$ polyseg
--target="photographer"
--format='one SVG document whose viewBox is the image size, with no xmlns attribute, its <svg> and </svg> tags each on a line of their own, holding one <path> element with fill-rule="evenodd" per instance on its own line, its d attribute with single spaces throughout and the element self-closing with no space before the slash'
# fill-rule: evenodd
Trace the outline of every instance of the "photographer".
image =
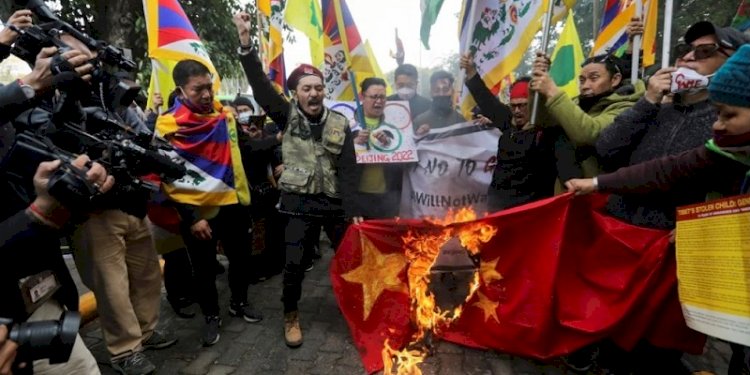
<svg viewBox="0 0 750 375">
<path fill-rule="evenodd" d="M 84 284 L 92 290 L 96 298 L 101 327 L 113 369 L 125 374 L 144 374 L 154 371 L 155 367 L 142 352 L 151 349 L 162 349 L 173 345 L 178 340 L 167 338 L 155 329 L 158 323 L 161 298 L 161 271 L 146 217 L 148 192 L 142 189 L 133 191 L 119 188 L 98 198 L 95 203 L 97 209 L 90 213 L 90 217 L 77 228 L 73 237 L 76 264 Z M 67 45 L 92 59 L 97 56 L 85 44 L 69 34 L 62 34 L 59 39 Z M 82 97 L 83 106 L 103 106 L 100 102 L 87 103 L 89 98 Z M 138 131 L 134 123 L 124 122 Z"/>
<path fill-rule="evenodd" d="M 60 161 L 45 162 L 40 164 L 33 176 L 13 174 L 7 167 L 12 160 L 11 152 L 17 136 L 9 121 L 21 113 L 35 106 L 35 96 L 51 91 L 53 79 L 51 67 L 57 48 L 44 48 L 37 57 L 32 72 L 13 83 L 0 87 L 0 176 L 0 192 L 5 199 L 0 207 L 0 255 L 3 259 L 0 271 L 0 294 L 4 302 L 0 305 L 0 317 L 11 319 L 16 323 L 32 320 L 46 320 L 51 311 L 55 311 L 53 318 L 59 318 L 64 306 L 69 310 L 78 310 L 78 295 L 74 284 L 59 249 L 60 229 L 72 214 L 47 192 L 49 177 L 62 165 Z M 68 363 L 52 366 L 45 360 L 22 364 L 14 364 L 13 373 L 49 372 L 87 374 L 98 374 L 99 370 L 93 357 L 78 335 Z M 88 181 L 99 186 L 100 191 L 108 191 L 114 183 L 100 164 L 92 163 L 84 154 L 72 162 L 72 168 L 84 169 L 88 167 L 86 177 Z M 84 79 L 90 79 L 91 64 L 86 64 L 88 58 L 77 51 L 67 51 L 60 56 Z M 0 352 L 0 372 L 7 373 L 16 346 L 5 338 L 7 331 L 3 331 Z M 0 59 L 6 59 L 18 33 L 9 27 L 0 32 Z M 21 10 L 14 13 L 6 24 L 21 29 L 31 26 L 31 11 Z M 34 288 L 29 282 L 42 274 L 47 289 Z M 17 357 L 16 361 L 24 361 Z"/>
</svg>

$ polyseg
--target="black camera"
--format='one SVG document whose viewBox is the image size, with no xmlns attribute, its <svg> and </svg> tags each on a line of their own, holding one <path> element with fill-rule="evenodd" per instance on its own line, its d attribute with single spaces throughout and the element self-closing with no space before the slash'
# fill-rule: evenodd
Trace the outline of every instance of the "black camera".
<svg viewBox="0 0 750 375">
<path fill-rule="evenodd" d="M 52 71 L 57 75 L 66 72 L 72 72 L 73 67 L 60 55 L 72 48 L 60 39 L 61 35 L 68 34 L 83 44 L 97 56 L 88 62 L 93 65 L 91 85 L 95 90 L 88 90 L 110 109 L 129 105 L 139 93 L 140 88 L 134 82 L 118 72 L 132 72 L 136 70 L 137 66 L 134 61 L 126 57 L 121 49 L 91 37 L 58 18 L 41 0 L 32 0 L 28 1 L 16 1 L 16 4 L 32 11 L 43 23 L 21 30 L 12 26 L 19 35 L 10 52 L 33 66 L 37 56 L 42 49 L 48 47 L 57 47 L 58 51 L 53 58 Z M 81 90 L 82 82 L 66 82 L 56 88 L 66 91 L 70 94 L 86 95 L 85 90 Z M 72 75 L 66 79 L 69 81 L 77 75 Z"/>
<path fill-rule="evenodd" d="M 17 161 L 9 167 L 16 176 L 32 176 L 40 161 L 60 159 L 63 163 L 50 181 L 49 193 L 67 207 L 85 211 L 96 206 L 95 198 L 100 195 L 98 187 L 86 180 L 85 172 L 71 166 L 74 155 L 85 154 L 105 167 L 117 182 L 116 187 L 108 196 L 140 190 L 152 191 L 158 188 L 158 183 L 142 177 L 152 174 L 167 182 L 181 178 L 187 172 L 183 165 L 172 160 L 168 153 L 174 150 L 169 143 L 157 137 L 141 134 L 125 124 L 120 116 L 132 104 L 141 88 L 127 77 L 137 67 L 133 61 L 125 57 L 121 49 L 94 39 L 61 20 L 50 11 L 42 0 L 32 0 L 16 3 L 31 10 L 44 23 L 18 31 L 19 35 L 11 52 L 33 65 L 41 48 L 52 46 L 59 48 L 51 66 L 58 95 L 49 94 L 41 99 L 38 107 L 23 113 L 14 121 L 18 136 L 10 158 Z M 64 33 L 70 35 L 97 55 L 89 62 L 94 66 L 91 82 L 84 82 L 61 54 L 71 48 L 59 38 Z"/>
<path fill-rule="evenodd" d="M 81 322 L 81 317 L 78 312 L 66 311 L 61 316 L 59 320 L 54 320 L 30 322 L 26 322 L 15 324 L 12 319 L 0 318 L 0 324 L 8 326 L 8 339 L 18 344 L 16 363 L 28 362 L 41 359 L 49 359 L 50 364 L 64 363 L 69 360 Z"/>
</svg>

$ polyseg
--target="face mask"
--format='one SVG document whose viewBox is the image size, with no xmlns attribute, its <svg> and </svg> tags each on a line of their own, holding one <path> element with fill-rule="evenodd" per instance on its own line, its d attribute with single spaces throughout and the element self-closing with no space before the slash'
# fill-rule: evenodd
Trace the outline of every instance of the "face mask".
<svg viewBox="0 0 750 375">
<path fill-rule="evenodd" d="M 691 69 L 683 67 L 679 67 L 676 71 L 672 73 L 672 81 L 670 91 L 673 93 L 694 93 L 702 91 L 706 89 L 709 83 L 709 78 L 713 76 L 713 74 L 705 76 Z"/>
<path fill-rule="evenodd" d="M 251 117 L 251 113 L 249 112 L 242 112 L 244 113 L 240 113 L 237 118 L 237 122 L 241 125 L 249 125 L 250 123 Z"/>
<path fill-rule="evenodd" d="M 713 139 L 715 144 L 720 147 L 736 147 L 750 145 L 750 132 L 741 134 L 734 135 L 730 135 L 725 133 L 720 133 L 714 132 Z"/>
<path fill-rule="evenodd" d="M 409 100 L 415 96 L 416 92 L 416 90 L 412 88 L 408 87 L 402 87 L 397 90 L 397 93 L 400 98 L 404 100 Z"/>
<path fill-rule="evenodd" d="M 608 91 L 597 95 L 591 96 L 585 97 L 587 96 L 579 96 L 578 99 L 579 107 L 585 112 L 587 112 L 596 104 L 602 99 L 612 94 L 612 91 Z"/>
<path fill-rule="evenodd" d="M 452 96 L 432 96 L 432 108 L 434 112 L 445 114 L 449 113 L 452 109 Z"/>
</svg>

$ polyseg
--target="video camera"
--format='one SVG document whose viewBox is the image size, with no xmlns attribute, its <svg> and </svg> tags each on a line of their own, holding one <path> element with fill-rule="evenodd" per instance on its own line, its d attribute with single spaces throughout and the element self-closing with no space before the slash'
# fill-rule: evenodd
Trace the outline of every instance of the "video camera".
<svg viewBox="0 0 750 375">
<path fill-rule="evenodd" d="M 67 362 L 71 354 L 82 318 L 78 312 L 66 311 L 61 316 L 59 320 L 54 320 L 31 322 L 26 322 L 15 324 L 12 319 L 0 318 L 0 324 L 8 327 L 8 339 L 18 344 L 16 363 L 28 362 L 40 359 L 49 359 L 50 364 L 54 364 Z"/>
<path fill-rule="evenodd" d="M 16 1 L 19 5 L 32 11 L 43 23 L 39 25 L 34 25 L 24 30 L 14 29 L 20 34 L 10 52 L 33 66 L 37 56 L 42 49 L 48 47 L 57 47 L 58 51 L 53 58 L 52 71 L 58 75 L 64 72 L 72 71 L 72 67 L 62 58 L 60 54 L 73 49 L 59 38 L 62 34 L 68 34 L 82 43 L 97 56 L 89 61 L 93 66 L 91 87 L 100 89 L 94 94 L 100 94 L 100 100 L 107 108 L 114 109 L 120 106 L 131 105 L 141 88 L 130 80 L 109 72 L 108 68 L 118 71 L 133 72 L 137 67 L 134 61 L 126 57 L 121 49 L 93 38 L 61 20 L 44 4 L 43 0 Z M 80 89 L 80 84 L 72 86 Z M 72 90 L 67 90 L 69 94 L 73 94 Z"/>
<path fill-rule="evenodd" d="M 19 134 L 11 156 L 16 162 L 12 168 L 35 168 L 39 161 L 60 159 L 63 163 L 49 184 L 49 193 L 68 207 L 79 209 L 90 209 L 95 204 L 94 199 L 99 193 L 97 187 L 87 181 L 84 172 L 70 166 L 75 154 L 85 154 L 104 166 L 117 182 L 114 194 L 142 189 L 151 190 L 158 189 L 158 183 L 143 179 L 147 175 L 156 175 L 162 181 L 171 181 L 183 177 L 186 171 L 184 166 L 172 160 L 167 153 L 174 150 L 167 141 L 149 134 L 142 134 L 127 126 L 119 115 L 132 104 L 141 89 L 134 82 L 124 77 L 137 66 L 133 61 L 125 57 L 121 50 L 102 41 L 98 41 L 56 17 L 41 0 L 31 0 L 21 5 L 31 10 L 44 24 L 16 31 L 20 34 L 10 52 L 33 65 L 41 48 L 56 46 L 59 50 L 53 58 L 52 69 L 57 96 L 50 95 L 40 106 L 23 113 L 14 122 Z M 84 82 L 60 55 L 71 48 L 58 37 L 64 32 L 86 45 L 97 56 L 89 62 L 94 66 L 91 83 Z M 18 175 L 33 175 L 33 169 L 21 173 L 14 171 Z"/>
</svg>

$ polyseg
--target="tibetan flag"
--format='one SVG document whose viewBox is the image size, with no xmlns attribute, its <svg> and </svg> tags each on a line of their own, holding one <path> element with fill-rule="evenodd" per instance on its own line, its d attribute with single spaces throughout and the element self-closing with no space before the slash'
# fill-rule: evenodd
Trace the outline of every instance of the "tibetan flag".
<svg viewBox="0 0 750 375">
<path fill-rule="evenodd" d="M 366 45 L 361 38 L 345 0 L 323 0 L 322 5 L 324 32 L 324 70 L 326 93 L 326 97 L 331 100 L 348 101 L 354 99 L 354 93 L 352 89 L 349 71 L 355 72 L 358 86 L 365 78 L 376 76 L 380 69 L 374 56 L 368 54 Z"/>
<path fill-rule="evenodd" d="M 555 82 L 555 84 L 571 98 L 577 97 L 579 93 L 578 77 L 584 60 L 584 56 L 573 16 L 573 12 L 570 11 L 551 58 L 552 61 L 549 73 Z"/>
<path fill-rule="evenodd" d="M 422 43 L 427 50 L 430 50 L 429 41 L 430 31 L 436 20 L 443 3 L 443 0 L 421 0 L 420 6 L 422 14 L 420 30 L 420 35 Z"/>
<path fill-rule="evenodd" d="M 656 41 L 658 29 L 658 24 L 659 0 L 647 0 L 647 7 L 645 12 L 644 25 L 644 32 L 642 40 L 642 67 L 648 67 L 655 64 L 657 45 Z"/>
<path fill-rule="evenodd" d="M 546 1 L 542 0 L 502 1 L 478 0 L 466 0 L 463 4 L 463 8 L 460 17 L 460 49 L 461 53 L 469 53 L 473 56 L 476 67 L 487 87 L 496 87 L 500 81 L 514 71 L 522 59 L 535 35 L 541 26 L 544 14 Z M 469 118 L 470 111 L 476 104 L 464 85 L 460 99 L 462 113 Z"/>
<path fill-rule="evenodd" d="M 607 0 L 598 34 L 595 41 L 594 46 L 591 51 L 590 56 L 595 56 L 616 51 L 623 47 L 628 41 L 626 30 L 627 25 L 635 15 L 637 2 L 634 0 Z M 647 7 L 649 0 L 643 0 L 642 6 Z"/>
<path fill-rule="evenodd" d="M 152 62 L 152 71 L 149 95 L 149 102 L 154 92 L 159 92 L 165 100 L 164 110 L 166 110 L 166 98 L 175 88 L 172 76 L 172 70 L 175 64 L 181 60 L 190 59 L 200 62 L 207 67 L 214 77 L 214 90 L 218 92 L 220 81 L 219 75 L 212 62 L 204 45 L 194 30 L 191 23 L 177 0 L 143 0 L 144 12 L 146 20 L 148 39 L 148 54 Z"/>
<path fill-rule="evenodd" d="M 283 51 L 280 55 L 270 62 L 269 66 L 268 75 L 269 79 L 279 93 L 289 94 L 286 85 L 286 72 L 285 67 L 284 56 Z"/>
<path fill-rule="evenodd" d="M 287 0 L 285 14 L 285 20 L 288 25 L 300 31 L 306 35 L 309 40 L 312 65 L 321 69 L 323 68 L 324 47 L 322 42 L 323 38 L 322 14 L 319 2 L 318 0 Z"/>
<path fill-rule="evenodd" d="M 250 201 L 249 188 L 242 163 L 235 120 L 230 111 L 222 107 L 218 100 L 214 104 L 214 111 L 210 114 L 196 114 L 183 104 L 181 100 L 177 99 L 174 107 L 157 119 L 156 133 L 169 141 L 175 149 L 170 156 L 183 162 L 188 171 L 182 179 L 162 185 L 164 193 L 173 201 L 202 207 L 220 206 L 240 203 L 246 206 Z"/>
<path fill-rule="evenodd" d="M 750 29 L 750 4 L 748 4 L 747 0 L 742 0 L 738 8 L 737 12 L 732 21 L 731 26 L 739 30 L 744 32 Z"/>
<path fill-rule="evenodd" d="M 566 194 L 506 210 L 475 220 L 446 225 L 422 220 L 373 220 L 349 227 L 330 265 L 332 288 L 367 373 L 373 373 L 383 368 L 382 352 L 386 341 L 395 349 L 403 349 L 415 333 L 413 317 L 420 314 L 413 310 L 410 276 L 425 274 L 423 257 L 438 253 L 452 242 L 468 249 L 478 247 L 477 264 L 472 262 L 470 277 L 445 277 L 444 271 L 430 272 L 433 263 L 428 263 L 426 278 L 432 280 L 428 288 L 418 289 L 424 294 L 435 292 L 438 306 L 457 305 L 463 310 L 457 320 L 432 338 L 477 348 L 486 348 L 509 354 L 545 360 L 568 354 L 590 344 L 609 339 L 627 351 L 643 339 L 654 345 L 696 354 L 702 352 L 706 336 L 687 328 L 678 298 L 675 252 L 669 241 L 668 232 L 629 225 L 603 213 L 605 201 L 602 196 L 576 197 Z M 477 229 L 493 235 L 472 243 L 463 234 Z M 478 280 L 478 289 L 465 288 L 464 279 Z M 461 247 L 453 245 L 450 257 L 459 260 Z M 532 222 L 536 229 L 532 235 L 527 231 Z"/>
</svg>

